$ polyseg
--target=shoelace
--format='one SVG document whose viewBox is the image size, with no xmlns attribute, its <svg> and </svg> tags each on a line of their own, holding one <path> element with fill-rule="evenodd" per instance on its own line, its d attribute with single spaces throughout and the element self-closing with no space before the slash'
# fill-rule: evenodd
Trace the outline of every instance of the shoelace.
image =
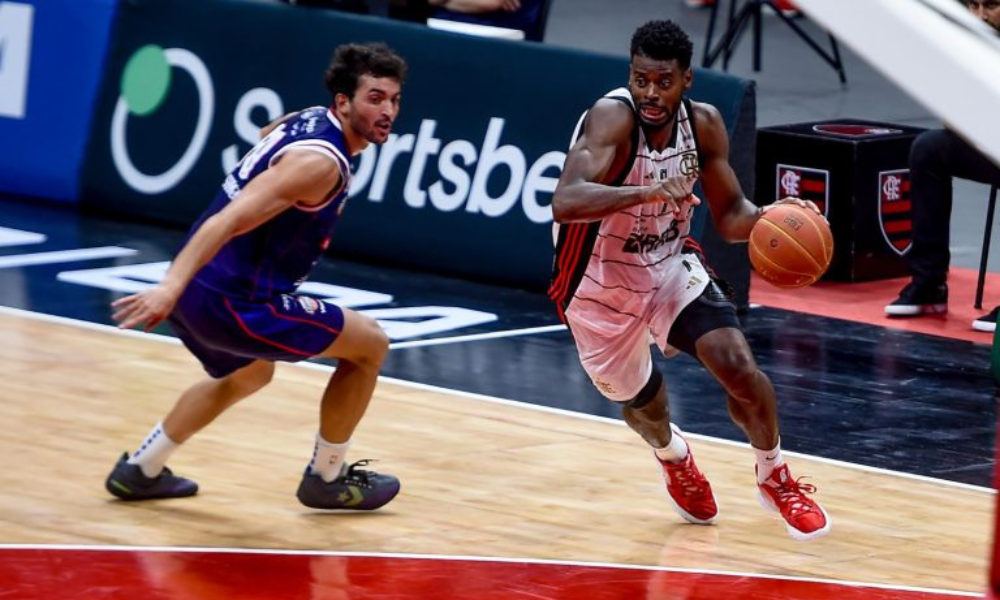
<svg viewBox="0 0 1000 600">
<path fill-rule="evenodd" d="M 704 494 L 707 486 L 707 482 L 695 469 L 693 465 L 679 468 L 671 468 L 669 472 L 671 476 L 671 481 L 677 485 L 686 496 L 694 496 Z"/>
<path fill-rule="evenodd" d="M 788 507 L 789 515 L 793 517 L 813 510 L 814 503 L 804 496 L 817 492 L 817 488 L 813 484 L 800 483 L 804 476 L 794 480 L 790 480 L 776 487 L 778 494 L 778 501 L 780 504 Z"/>
<path fill-rule="evenodd" d="M 344 478 L 365 487 L 370 487 L 369 477 L 370 472 L 360 468 L 376 461 L 373 459 L 362 459 L 349 465 Z"/>
</svg>

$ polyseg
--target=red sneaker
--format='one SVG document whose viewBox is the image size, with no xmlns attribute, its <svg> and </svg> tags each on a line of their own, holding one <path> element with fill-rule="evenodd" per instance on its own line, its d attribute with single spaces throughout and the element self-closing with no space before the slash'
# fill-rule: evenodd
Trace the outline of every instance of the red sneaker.
<svg viewBox="0 0 1000 600">
<path fill-rule="evenodd" d="M 806 496 L 815 493 L 816 487 L 810 484 L 802 484 L 792 478 L 786 463 L 774 470 L 765 482 L 758 485 L 759 491 L 758 496 L 762 506 L 767 509 L 779 513 L 785 521 L 788 532 L 795 540 L 806 541 L 818 538 L 830 532 L 832 521 L 820 505 Z"/>
<path fill-rule="evenodd" d="M 699 524 L 710 524 L 718 517 L 718 506 L 709 482 L 694 463 L 693 454 L 689 446 L 688 454 L 684 460 L 678 463 L 673 463 L 662 461 L 654 454 L 662 468 L 669 499 L 675 510 L 679 515 L 690 523 Z M 674 435 L 680 435 L 675 428 Z"/>
</svg>

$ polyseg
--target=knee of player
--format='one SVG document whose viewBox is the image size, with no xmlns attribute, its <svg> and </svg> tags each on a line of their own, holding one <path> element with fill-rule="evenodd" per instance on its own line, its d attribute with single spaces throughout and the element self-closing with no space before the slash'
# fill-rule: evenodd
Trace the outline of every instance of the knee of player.
<svg viewBox="0 0 1000 600">
<path fill-rule="evenodd" d="M 270 383 L 273 377 L 274 371 L 274 363 L 269 361 L 261 360 L 257 360 L 246 367 L 227 377 L 227 381 L 232 385 L 238 388 L 242 394 L 251 394 L 264 387 Z"/>
<path fill-rule="evenodd" d="M 274 363 L 267 361 L 260 361 L 258 368 L 255 369 L 253 379 L 251 383 L 255 389 L 260 389 L 268 385 L 272 381 L 275 370 Z"/>
<path fill-rule="evenodd" d="M 364 335 L 364 350 L 359 357 L 358 363 L 376 367 L 380 367 L 384 361 L 389 351 L 390 341 L 388 336 L 382 327 L 378 324 L 376 320 L 369 317 L 364 317 L 363 321 Z"/>
<path fill-rule="evenodd" d="M 623 399 L 623 409 L 636 411 L 646 409 L 651 406 L 658 407 L 662 410 L 666 410 L 666 392 L 662 374 L 654 368 L 651 373 L 648 379 L 640 390 L 631 397 Z"/>
<path fill-rule="evenodd" d="M 731 394 L 737 397 L 753 397 L 752 392 L 757 386 L 763 374 L 758 367 L 752 357 L 738 352 L 725 364 L 721 372 L 722 383 Z"/>
</svg>

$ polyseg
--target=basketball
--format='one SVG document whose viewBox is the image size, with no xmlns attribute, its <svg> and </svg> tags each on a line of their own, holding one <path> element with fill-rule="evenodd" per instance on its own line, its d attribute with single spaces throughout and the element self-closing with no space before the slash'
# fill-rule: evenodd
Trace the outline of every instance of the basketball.
<svg viewBox="0 0 1000 600">
<path fill-rule="evenodd" d="M 834 246 L 832 232 L 826 220 L 812 210 L 793 204 L 780 204 L 764 213 L 751 231 L 749 242 L 749 256 L 751 263 L 760 276 L 773 285 L 783 288 L 797 288 L 813 284 L 826 272 L 832 259 Z"/>
</svg>

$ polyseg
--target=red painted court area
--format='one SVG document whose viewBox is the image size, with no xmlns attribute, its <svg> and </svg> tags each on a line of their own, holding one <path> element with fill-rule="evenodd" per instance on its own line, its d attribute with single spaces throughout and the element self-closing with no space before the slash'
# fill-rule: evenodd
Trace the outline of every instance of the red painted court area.
<svg viewBox="0 0 1000 600">
<path fill-rule="evenodd" d="M 981 344 L 991 344 L 991 334 L 973 330 L 971 322 L 1000 304 L 1000 274 L 987 273 L 984 290 L 983 309 L 974 309 L 974 294 L 978 271 L 953 267 L 949 271 L 949 295 L 948 312 L 944 314 L 927 315 L 916 318 L 890 318 L 885 315 L 883 307 L 898 296 L 899 292 L 910 280 L 906 277 L 866 282 L 846 283 L 821 281 L 811 286 L 792 290 L 776 288 L 759 277 L 754 271 L 751 275 L 750 301 L 764 306 L 870 324 L 890 329 L 896 329 L 963 340 Z"/>
<path fill-rule="evenodd" d="M 495 600 L 539 599 L 560 600 L 795 600 L 943 600 L 974 597 L 969 594 L 930 590 L 904 589 L 749 575 L 692 572 L 666 569 L 560 563 L 403 556 L 368 556 L 288 552 L 149 549 L 103 549 L 90 547 L 26 548 L 0 548 L 0 597 L 27 600 L 75 599 L 216 600 L 239 598 L 243 600 L 286 599 L 321 600 L 456 600 L 460 599 Z"/>
</svg>

